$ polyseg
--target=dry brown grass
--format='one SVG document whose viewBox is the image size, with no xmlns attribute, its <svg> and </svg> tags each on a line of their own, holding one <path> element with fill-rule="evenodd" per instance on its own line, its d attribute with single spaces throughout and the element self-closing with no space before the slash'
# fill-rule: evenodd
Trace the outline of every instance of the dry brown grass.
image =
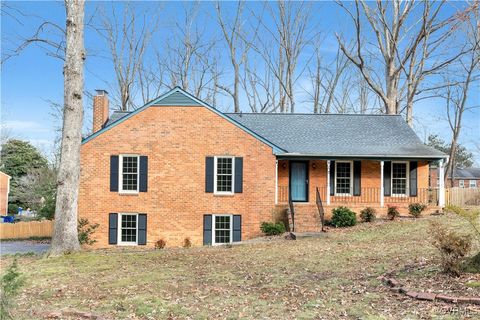
<svg viewBox="0 0 480 320">
<path fill-rule="evenodd" d="M 466 227 L 457 218 L 443 216 L 392 222 L 377 222 L 373 224 L 362 224 L 353 228 L 329 232 L 326 237 L 293 241 L 280 240 L 230 247 L 166 249 L 158 251 L 119 250 L 84 252 L 59 258 L 46 258 L 27 256 L 19 257 L 20 270 L 28 277 L 14 313 L 17 319 L 37 319 L 52 311 L 71 310 L 90 311 L 112 319 L 227 319 L 334 319 L 341 318 L 364 319 L 415 319 L 419 318 L 460 319 L 480 316 L 477 309 L 434 302 L 415 301 L 392 292 L 375 278 L 386 272 L 395 271 L 399 279 L 413 286 L 433 286 L 435 290 L 466 295 L 480 295 L 480 287 L 471 284 L 480 282 L 478 275 L 469 275 L 456 279 L 444 278 L 436 264 L 437 253 L 430 243 L 428 232 L 429 220 L 442 221 L 462 228 Z M 1 263 L 2 270 L 11 262 L 12 257 L 3 257 Z"/>
</svg>

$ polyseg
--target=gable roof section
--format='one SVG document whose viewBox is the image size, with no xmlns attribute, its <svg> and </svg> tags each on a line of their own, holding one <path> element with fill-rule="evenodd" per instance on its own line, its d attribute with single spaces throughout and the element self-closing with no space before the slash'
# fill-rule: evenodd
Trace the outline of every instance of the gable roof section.
<svg viewBox="0 0 480 320">
<path fill-rule="evenodd" d="M 285 151 L 274 144 L 225 114 L 219 111 L 213 107 L 190 94 L 181 88 L 180 87 L 176 87 L 171 90 L 141 107 L 131 112 L 114 112 L 112 115 L 113 119 L 109 119 L 104 127 L 100 130 L 85 138 L 81 143 L 84 144 L 106 131 L 130 118 L 148 108 L 152 106 L 199 106 L 204 107 L 218 115 L 241 129 L 272 148 L 274 153 L 282 152 Z"/>
<path fill-rule="evenodd" d="M 296 114 L 274 113 L 267 114 L 253 113 L 226 114 L 288 152 L 280 155 L 285 157 L 306 156 L 332 158 L 339 157 L 362 158 L 410 158 L 437 159 L 446 158 L 445 154 L 422 143 L 415 133 L 406 123 L 400 115 L 369 115 L 347 114 Z"/>
</svg>

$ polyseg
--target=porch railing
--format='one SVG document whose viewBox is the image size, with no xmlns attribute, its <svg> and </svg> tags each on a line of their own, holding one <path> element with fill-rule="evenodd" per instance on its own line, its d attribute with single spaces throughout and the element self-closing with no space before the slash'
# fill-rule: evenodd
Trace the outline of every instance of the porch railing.
<svg viewBox="0 0 480 320">
<path fill-rule="evenodd" d="M 386 207 L 389 204 L 399 204 L 422 203 L 430 205 L 438 205 L 438 188 L 418 188 L 416 196 L 391 194 L 390 196 L 384 196 L 384 203 Z M 330 205 L 339 205 L 343 204 L 348 205 L 356 204 L 375 205 L 379 205 L 381 201 L 380 193 L 382 188 L 367 188 L 361 188 L 360 196 L 356 196 L 345 194 L 337 194 L 330 197 Z M 288 186 L 279 186 L 278 191 L 278 203 L 289 203 L 289 193 Z M 325 204 L 327 197 L 327 187 L 315 187 L 314 189 Z M 312 197 L 311 203 L 316 200 L 316 197 Z"/>
</svg>

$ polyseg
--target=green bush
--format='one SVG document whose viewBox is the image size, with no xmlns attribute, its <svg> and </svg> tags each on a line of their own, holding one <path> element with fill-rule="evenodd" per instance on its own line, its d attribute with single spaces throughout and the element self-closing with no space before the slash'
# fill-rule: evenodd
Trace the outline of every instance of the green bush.
<svg viewBox="0 0 480 320">
<path fill-rule="evenodd" d="M 0 280 L 0 319 L 13 319 L 10 313 L 15 296 L 19 293 L 19 291 L 24 282 L 24 278 L 18 270 L 16 258 L 12 263 L 7 269 L 5 273 Z"/>
<path fill-rule="evenodd" d="M 352 211 L 346 207 L 341 206 L 332 210 L 332 217 L 331 222 L 333 226 L 338 227 L 346 227 L 353 226 L 357 223 L 356 217 L 356 213 Z"/>
<path fill-rule="evenodd" d="M 88 219 L 82 218 L 78 220 L 78 224 L 77 226 L 79 243 L 82 245 L 84 244 L 91 245 L 93 244 L 97 241 L 91 238 L 92 235 L 99 226 L 98 224 L 93 224 L 93 225 L 89 223 Z"/>
<path fill-rule="evenodd" d="M 11 215 L 15 215 L 19 212 L 18 211 L 19 206 L 15 204 L 9 204 L 8 207 L 8 214 Z"/>
<path fill-rule="evenodd" d="M 452 230 L 449 230 L 444 226 L 438 223 L 431 223 L 430 232 L 433 238 L 433 245 L 438 249 L 440 253 L 442 266 L 445 272 L 454 276 L 459 276 L 461 271 L 461 264 L 465 257 L 469 253 L 472 243 L 470 235 L 459 234 Z"/>
<path fill-rule="evenodd" d="M 427 205 L 419 203 L 411 203 L 413 204 L 409 204 L 409 214 L 415 217 L 416 218 L 418 218 L 425 209 L 427 206 Z"/>
<path fill-rule="evenodd" d="M 260 228 L 263 233 L 269 236 L 274 235 L 278 235 L 286 232 L 286 230 L 285 226 L 283 222 L 279 222 L 275 223 L 271 222 L 262 222 L 261 226 Z"/>
<path fill-rule="evenodd" d="M 363 223 L 364 222 L 373 222 L 376 218 L 376 211 L 375 209 L 371 207 L 368 207 L 360 211 L 360 217 Z"/>
<path fill-rule="evenodd" d="M 388 205 L 387 213 L 387 217 L 391 220 L 396 220 L 394 219 L 400 215 L 400 214 L 398 210 L 398 207 L 393 205 Z"/>
</svg>

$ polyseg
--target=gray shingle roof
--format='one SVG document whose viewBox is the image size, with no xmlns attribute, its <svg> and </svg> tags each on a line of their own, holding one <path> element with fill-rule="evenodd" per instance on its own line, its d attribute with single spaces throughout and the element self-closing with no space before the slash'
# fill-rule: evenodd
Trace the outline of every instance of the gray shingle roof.
<svg viewBox="0 0 480 320">
<path fill-rule="evenodd" d="M 227 115 L 291 154 L 296 154 L 317 156 L 372 157 L 386 157 L 399 158 L 403 157 L 439 159 L 447 156 L 439 151 L 423 144 L 414 132 L 400 116 L 390 115 L 364 115 L 342 114 L 267 114 L 251 113 L 235 114 L 229 113 Z"/>
<path fill-rule="evenodd" d="M 280 148 L 287 151 L 287 155 L 303 155 L 331 157 L 361 157 L 422 158 L 437 159 L 445 157 L 444 153 L 425 145 L 405 122 L 401 116 L 391 115 L 325 114 L 294 114 L 272 113 L 226 113 L 227 116 L 240 123 Z M 105 126 L 107 126 L 129 114 L 129 112 L 114 111 Z"/>
<path fill-rule="evenodd" d="M 108 120 L 105 124 L 104 127 L 105 127 L 122 118 L 130 113 L 129 111 L 114 111 L 110 116 Z"/>
<path fill-rule="evenodd" d="M 465 179 L 473 178 L 474 179 L 480 179 L 480 168 L 455 168 L 454 171 L 454 178 Z"/>
</svg>

